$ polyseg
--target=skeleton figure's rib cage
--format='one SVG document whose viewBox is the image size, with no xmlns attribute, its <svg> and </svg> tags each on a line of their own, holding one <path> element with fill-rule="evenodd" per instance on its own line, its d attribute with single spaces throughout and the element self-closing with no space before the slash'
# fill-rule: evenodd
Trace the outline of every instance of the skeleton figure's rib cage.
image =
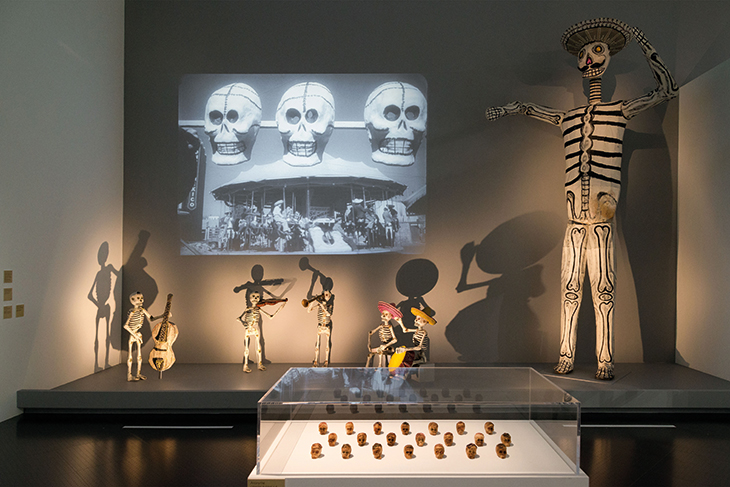
<svg viewBox="0 0 730 487">
<path fill-rule="evenodd" d="M 590 104 L 565 112 L 531 103 L 514 102 L 504 106 L 487 108 L 486 118 L 492 121 L 505 115 L 522 114 L 561 127 L 565 151 L 565 191 L 568 222 L 563 247 L 561 285 L 562 292 L 560 361 L 555 371 L 562 373 L 572 372 L 575 356 L 577 315 L 582 297 L 582 286 L 586 271 L 589 275 L 596 321 L 596 350 L 599 379 L 613 378 L 613 316 L 615 299 L 614 244 L 614 217 L 620 194 L 623 138 L 627 121 L 639 113 L 677 96 L 678 88 L 666 66 L 640 30 L 611 19 L 596 19 L 578 24 L 564 33 L 563 45 L 568 51 L 579 56 L 579 66 L 584 65 L 584 77 L 590 77 Z M 601 76 L 611 57 L 634 37 L 643 51 L 658 87 L 642 96 L 627 101 L 601 102 Z M 590 46 L 599 54 L 601 62 L 590 67 Z"/>
</svg>

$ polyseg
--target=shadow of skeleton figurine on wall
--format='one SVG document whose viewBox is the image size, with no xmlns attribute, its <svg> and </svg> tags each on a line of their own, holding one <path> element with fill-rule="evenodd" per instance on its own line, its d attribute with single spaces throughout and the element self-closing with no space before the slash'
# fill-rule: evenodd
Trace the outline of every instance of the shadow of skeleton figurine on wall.
<svg viewBox="0 0 730 487">
<path fill-rule="evenodd" d="M 623 136 L 627 121 L 638 114 L 676 96 L 678 88 L 668 69 L 642 31 L 615 19 L 599 18 L 581 22 L 569 28 L 563 35 L 561 41 L 564 48 L 578 58 L 578 68 L 589 81 L 589 96 L 588 105 L 563 111 L 531 103 L 514 102 L 500 107 L 491 107 L 486 110 L 486 118 L 491 121 L 507 115 L 522 114 L 560 127 L 564 137 L 566 169 L 565 191 L 568 221 L 563 247 L 561 281 L 561 332 L 559 361 L 554 371 L 563 374 L 569 373 L 574 369 L 578 315 L 586 270 L 590 281 L 596 320 L 596 352 L 598 364 L 596 378 L 609 380 L 614 377 L 613 347 L 613 320 L 615 300 L 614 217 L 620 193 Z M 634 38 L 644 54 L 657 84 L 656 89 L 635 99 L 601 102 L 601 79 L 613 55 L 622 50 Z"/>
</svg>

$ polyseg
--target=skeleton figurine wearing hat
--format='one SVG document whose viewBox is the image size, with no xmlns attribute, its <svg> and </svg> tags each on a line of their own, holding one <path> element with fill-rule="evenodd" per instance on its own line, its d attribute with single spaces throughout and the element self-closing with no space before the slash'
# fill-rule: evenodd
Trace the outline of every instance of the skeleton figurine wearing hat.
<svg viewBox="0 0 730 487">
<path fill-rule="evenodd" d="M 563 244 L 561 282 L 561 338 L 559 362 L 555 368 L 556 372 L 566 374 L 574 369 L 578 312 L 581 303 L 585 273 L 589 276 L 596 322 L 596 350 L 598 365 L 596 377 L 600 379 L 612 379 L 614 375 L 613 352 L 613 320 L 615 301 L 614 242 L 614 216 L 620 193 L 623 136 L 627 121 L 636 115 L 676 96 L 678 88 L 667 67 L 639 29 L 610 18 L 599 18 L 581 22 L 569 28 L 562 36 L 562 45 L 570 53 L 577 56 L 578 68 L 589 81 L 589 96 L 588 105 L 564 111 L 531 103 L 513 102 L 501 107 L 491 107 L 486 110 L 487 120 L 494 120 L 507 115 L 522 114 L 560 127 L 563 133 L 565 152 L 565 189 L 568 223 Z M 642 49 L 657 84 L 657 88 L 636 99 L 601 102 L 601 78 L 613 56 L 625 47 L 633 38 Z"/>
<path fill-rule="evenodd" d="M 436 320 L 432 317 L 435 313 L 429 307 L 423 310 L 416 308 L 411 308 L 411 312 L 415 317 L 414 324 L 418 327 L 415 329 L 408 329 L 400 322 L 403 333 L 413 333 L 413 347 L 398 347 L 395 352 L 414 351 L 415 355 L 411 366 L 416 366 L 428 361 L 429 342 L 428 333 L 424 326 L 428 325 L 436 325 Z"/>
<path fill-rule="evenodd" d="M 392 355 L 394 351 L 392 347 L 397 342 L 392 325 L 389 323 L 392 318 L 403 327 L 402 320 L 402 314 L 393 304 L 380 301 L 378 304 L 378 308 L 381 313 L 381 322 L 379 326 L 368 333 L 368 349 L 369 351 L 365 366 L 369 367 L 374 356 L 378 354 L 378 367 L 384 367 L 387 363 L 389 359 L 388 355 Z M 377 333 L 381 342 L 380 346 L 374 348 L 370 346 L 370 337 Z"/>
</svg>

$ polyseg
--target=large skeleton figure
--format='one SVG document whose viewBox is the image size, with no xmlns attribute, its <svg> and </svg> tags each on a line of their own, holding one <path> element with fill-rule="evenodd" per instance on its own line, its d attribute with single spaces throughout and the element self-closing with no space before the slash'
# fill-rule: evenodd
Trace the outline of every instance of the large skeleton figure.
<svg viewBox="0 0 730 487">
<path fill-rule="evenodd" d="M 411 312 L 415 317 L 414 324 L 418 327 L 415 329 L 406 328 L 404 324 L 400 322 L 403 333 L 413 333 L 413 347 L 398 347 L 395 352 L 404 352 L 411 351 L 415 352 L 415 357 L 410 365 L 415 366 L 428 362 L 428 354 L 430 342 L 428 337 L 428 333 L 425 328 L 425 324 L 436 325 L 436 320 L 432 317 L 433 311 L 429 309 L 422 310 L 417 308 L 411 308 Z"/>
<path fill-rule="evenodd" d="M 394 349 L 391 347 L 397 343 L 397 339 L 390 321 L 392 319 L 399 323 L 402 328 L 402 313 L 392 304 L 380 301 L 378 304 L 378 308 L 381 313 L 381 322 L 379 326 L 368 332 L 368 346 L 369 352 L 366 361 L 365 367 L 369 367 L 374 356 L 378 354 L 378 367 L 385 367 L 389 359 L 389 355 L 393 355 Z M 370 342 L 370 337 L 377 333 L 381 343 L 378 347 L 371 347 Z"/>
<path fill-rule="evenodd" d="M 332 316 L 334 305 L 334 296 L 331 292 L 331 289 L 325 289 L 321 295 L 314 298 L 307 306 L 307 313 L 311 312 L 316 306 L 317 310 L 317 337 L 315 343 L 315 351 L 313 367 L 319 366 L 319 357 L 322 341 L 325 341 L 325 354 L 324 367 L 328 367 L 330 358 L 332 322 Z"/>
<path fill-rule="evenodd" d="M 271 319 L 286 305 L 285 300 L 282 305 L 272 314 L 270 314 L 262 308 L 261 292 L 255 291 L 250 292 L 247 300 L 249 304 L 242 314 L 237 319 L 245 326 L 244 349 L 244 358 L 243 371 L 247 373 L 251 372 L 248 362 L 250 351 L 249 347 L 251 338 L 255 339 L 257 355 L 258 369 L 262 371 L 267 370 L 262 361 L 262 354 L 260 338 L 260 331 L 259 327 L 262 319 L 262 313 Z"/>
<path fill-rule="evenodd" d="M 127 362 L 128 368 L 127 381 L 137 381 L 147 379 L 141 373 L 142 360 L 141 349 L 143 343 L 143 339 L 141 331 L 145 318 L 149 320 L 150 324 L 161 317 L 154 318 L 143 306 L 144 298 L 141 292 L 133 292 L 129 298 L 133 308 L 129 310 L 128 317 L 123 328 L 129 332 L 128 347 L 128 357 Z M 137 371 L 136 375 L 132 375 L 133 355 L 133 348 L 136 344 L 136 353 Z"/>
<path fill-rule="evenodd" d="M 589 81 L 589 104 L 566 112 L 530 103 L 514 102 L 504 106 L 487 108 L 486 116 L 489 121 L 508 115 L 521 114 L 561 127 L 564 140 L 566 168 L 565 190 L 568 220 L 563 246 L 561 284 L 561 335 L 560 356 L 555 371 L 563 374 L 571 372 L 574 366 L 578 315 L 586 270 L 590 280 L 596 323 L 596 353 L 598 362 L 597 379 L 613 379 L 613 319 L 615 298 L 614 247 L 614 217 L 621 187 L 622 144 L 626 122 L 636 115 L 676 96 L 678 88 L 666 66 L 640 30 L 613 19 L 600 18 L 582 22 L 569 28 L 562 36 L 562 47 L 578 57 L 578 68 Z M 643 51 L 657 84 L 656 89 L 638 98 L 605 103 L 601 101 L 601 78 L 612 56 L 625 47 L 633 37 Z"/>
</svg>

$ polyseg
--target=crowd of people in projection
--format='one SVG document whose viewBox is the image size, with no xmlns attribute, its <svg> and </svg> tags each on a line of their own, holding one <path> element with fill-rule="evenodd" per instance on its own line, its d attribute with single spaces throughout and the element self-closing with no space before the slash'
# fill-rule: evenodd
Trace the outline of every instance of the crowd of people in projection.
<svg viewBox="0 0 730 487">
<path fill-rule="evenodd" d="M 334 217 L 323 217 L 311 219 L 288 206 L 285 207 L 283 200 L 276 201 L 272 209 L 265 208 L 262 213 L 255 205 L 239 207 L 235 216 L 230 210 L 220 220 L 218 227 L 218 249 L 222 251 L 268 251 L 291 252 L 315 252 L 314 238 L 320 238 L 326 244 L 331 245 L 336 241 L 333 232 L 338 232 L 351 248 L 392 248 L 395 244 L 395 237 L 400 228 L 398 213 L 393 204 L 376 204 L 375 200 L 366 202 L 356 197 L 347 207 L 345 213 L 335 212 Z M 311 232 L 318 227 L 322 232 Z M 382 210 L 378 211 L 377 206 L 381 206 Z"/>
</svg>

